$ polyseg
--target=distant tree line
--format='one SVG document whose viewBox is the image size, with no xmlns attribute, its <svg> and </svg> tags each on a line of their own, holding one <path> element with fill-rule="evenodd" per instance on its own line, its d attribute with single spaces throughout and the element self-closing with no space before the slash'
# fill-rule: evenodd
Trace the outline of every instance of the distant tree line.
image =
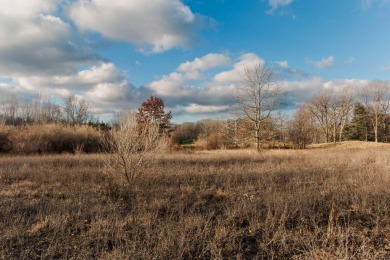
<svg viewBox="0 0 390 260">
<path fill-rule="evenodd" d="M 183 145 L 191 143 L 202 148 L 210 149 L 225 148 L 243 148 L 255 145 L 258 151 L 263 147 L 291 147 L 303 150 L 308 144 L 336 142 L 351 140 L 386 142 L 390 142 L 390 81 L 371 81 L 364 87 L 360 89 L 349 86 L 333 89 L 326 89 L 313 96 L 307 103 L 300 106 L 294 115 L 287 116 L 283 112 L 283 99 L 288 93 L 284 92 L 282 87 L 273 78 L 271 69 L 260 65 L 245 69 L 243 75 L 243 82 L 237 89 L 235 99 L 239 113 L 237 119 L 222 121 L 203 120 L 195 123 L 186 123 L 176 126 L 172 139 L 174 143 Z"/>
<path fill-rule="evenodd" d="M 0 152 L 17 153 L 62 153 L 99 152 L 103 150 L 101 139 L 100 130 L 109 129 L 109 125 L 103 122 L 100 122 L 93 117 L 89 106 L 86 101 L 73 95 L 65 98 L 58 104 L 53 102 L 48 96 L 40 95 L 27 98 L 14 95 L 0 97 Z"/>
<path fill-rule="evenodd" d="M 133 160 L 138 152 L 139 164 L 143 164 L 143 158 L 148 157 L 151 150 L 162 145 L 156 146 L 155 142 L 166 141 L 170 136 L 172 127 L 170 121 L 172 112 L 164 113 L 165 106 L 162 99 L 152 96 L 143 102 L 136 113 L 125 110 L 118 114 L 118 120 L 108 124 L 94 119 L 90 107 L 86 101 L 73 95 L 65 98 L 58 104 L 52 102 L 50 98 L 39 95 L 32 98 L 22 98 L 15 96 L 4 97 L 0 102 L 0 152 L 19 153 L 52 153 L 111 152 L 117 155 L 119 159 Z M 133 167 L 132 163 L 125 167 L 127 172 Z M 107 139 L 110 135 L 114 139 Z"/>
<path fill-rule="evenodd" d="M 165 112 L 164 101 L 160 98 L 151 96 L 141 104 L 134 117 L 140 132 L 144 126 L 153 125 L 159 129 L 159 134 L 169 137 L 171 146 L 176 148 L 205 149 L 236 149 L 254 147 L 258 150 L 271 147 L 304 149 L 308 144 L 338 142 L 348 140 L 383 142 L 390 142 L 390 81 L 372 81 L 362 88 L 356 88 L 348 86 L 332 89 L 324 89 L 298 108 L 293 116 L 283 111 L 284 99 L 288 95 L 275 77 L 271 68 L 260 65 L 244 69 L 243 74 L 243 83 L 237 87 L 234 98 L 237 103 L 232 109 L 236 118 L 225 120 L 203 120 L 196 122 L 189 122 L 173 125 L 170 121 L 172 117 L 171 112 Z M 90 107 L 86 101 L 73 95 L 63 99 L 60 104 L 52 102 L 50 98 L 40 95 L 31 98 L 23 99 L 13 96 L 3 97 L 0 101 L 0 125 L 5 126 L 54 125 L 74 127 L 89 127 L 95 129 L 108 131 L 112 128 L 116 129 L 120 122 L 109 124 L 102 122 L 93 118 Z M 59 141 L 52 142 L 56 144 L 44 144 L 45 147 L 58 147 L 54 151 L 61 151 L 62 147 L 69 147 L 64 150 L 81 150 L 85 147 L 96 147 L 85 149 L 93 152 L 101 149 L 101 144 L 94 146 L 90 143 L 101 139 L 87 131 L 89 137 L 85 136 L 85 142 L 67 133 L 69 140 L 77 140 L 75 144 L 65 145 Z M 0 151 L 6 151 L 7 144 L 20 142 L 25 143 L 29 142 L 10 130 L 3 127 L 0 132 Z M 37 133 L 30 136 L 31 140 L 37 140 L 35 147 L 40 145 L 41 140 L 55 140 L 54 136 L 42 138 L 44 131 L 33 130 Z M 16 151 L 23 151 L 23 145 L 17 145 Z M 35 148 L 30 151 L 41 151 L 43 148 Z M 58 139 L 66 140 L 58 135 Z"/>
<path fill-rule="evenodd" d="M 310 143 L 329 142 L 336 142 L 348 140 L 353 140 L 383 142 L 388 142 L 390 133 L 390 117 L 389 113 L 390 103 L 390 83 L 387 81 L 372 81 L 361 89 L 353 89 L 353 85 L 334 90 L 328 89 L 321 92 L 315 96 L 306 104 L 300 107 L 291 123 L 291 132 L 290 136 L 293 142 L 299 147 L 304 148 L 306 144 Z"/>
<path fill-rule="evenodd" d="M 37 95 L 33 97 L 24 97 L 24 98 L 14 95 L 7 96 L 3 96 L 0 100 L 0 124 L 5 125 L 11 125 L 16 126 L 34 124 L 45 124 L 58 123 L 72 126 L 89 124 L 98 127 L 106 127 L 107 125 L 103 122 L 99 122 L 99 120 L 94 118 L 89 104 L 83 99 L 73 95 L 63 98 L 59 104 L 53 102 L 49 96 L 41 95 Z"/>
</svg>

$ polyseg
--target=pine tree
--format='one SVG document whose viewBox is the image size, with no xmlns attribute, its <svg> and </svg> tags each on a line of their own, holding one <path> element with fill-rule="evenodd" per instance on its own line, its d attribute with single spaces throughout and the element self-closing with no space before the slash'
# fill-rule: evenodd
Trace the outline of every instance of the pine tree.
<svg viewBox="0 0 390 260">
<path fill-rule="evenodd" d="M 374 136 L 373 127 L 370 121 L 369 113 L 368 112 L 366 108 L 360 103 L 356 103 L 354 107 L 354 112 L 352 120 L 349 124 L 347 124 L 345 132 L 345 138 L 348 140 L 373 141 L 374 140 Z"/>
</svg>

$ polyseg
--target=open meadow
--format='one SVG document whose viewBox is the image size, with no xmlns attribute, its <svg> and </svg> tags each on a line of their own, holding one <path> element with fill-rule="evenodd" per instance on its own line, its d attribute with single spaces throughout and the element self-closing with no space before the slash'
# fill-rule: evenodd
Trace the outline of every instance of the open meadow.
<svg viewBox="0 0 390 260">
<path fill-rule="evenodd" d="M 390 259 L 390 145 L 347 142 L 335 146 L 315 147 L 305 150 L 266 150 L 259 154 L 251 150 L 226 150 L 168 154 L 159 156 L 158 161 L 131 189 L 122 182 L 122 176 L 107 176 L 104 172 L 104 155 L 82 155 L 0 156 L 0 259 L 211 259 L 286 259 Z"/>
</svg>

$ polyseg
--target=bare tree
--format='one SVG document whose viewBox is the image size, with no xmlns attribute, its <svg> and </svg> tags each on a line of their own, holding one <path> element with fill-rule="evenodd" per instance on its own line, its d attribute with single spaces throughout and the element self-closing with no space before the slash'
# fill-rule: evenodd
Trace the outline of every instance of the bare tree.
<svg viewBox="0 0 390 260">
<path fill-rule="evenodd" d="M 27 100 L 26 101 L 22 108 L 22 118 L 25 123 L 49 123 L 58 122 L 61 118 L 61 107 L 58 105 L 51 102 L 50 96 L 46 95 L 39 94 Z"/>
<path fill-rule="evenodd" d="M 65 114 L 66 118 L 66 121 L 73 126 L 82 124 L 84 123 L 90 118 L 91 114 L 89 105 L 88 105 L 84 99 L 79 98 L 74 95 L 73 95 L 64 99 L 63 110 Z"/>
<path fill-rule="evenodd" d="M 350 85 L 339 90 L 336 97 L 337 101 L 337 110 L 339 130 L 339 140 L 342 141 L 343 139 L 343 133 L 346 125 L 350 119 L 351 115 L 353 111 L 356 99 L 356 96 Z M 336 133 L 333 134 L 336 135 Z"/>
<path fill-rule="evenodd" d="M 284 92 L 279 83 L 275 82 L 275 75 L 271 68 L 260 64 L 250 67 L 246 67 L 243 72 L 243 82 L 235 88 L 235 92 L 234 99 L 237 105 L 237 110 L 238 114 L 252 121 L 253 125 L 257 151 L 260 151 L 260 148 L 262 124 L 270 117 L 272 112 L 280 108 L 284 99 Z"/>
<path fill-rule="evenodd" d="M 306 145 L 310 143 L 313 131 L 314 131 L 314 127 L 312 123 L 312 119 L 313 117 L 312 113 L 308 111 L 307 106 L 301 106 L 297 111 L 294 117 L 294 120 L 290 122 L 288 129 L 289 136 L 291 141 L 292 141 L 296 148 L 301 149 L 305 149 Z"/>
<path fill-rule="evenodd" d="M 239 119 L 235 119 L 237 120 L 228 120 L 225 122 L 224 137 L 224 143 L 225 147 L 230 148 L 238 148 L 239 146 L 239 122 L 240 122 Z"/>
<path fill-rule="evenodd" d="M 8 96 L 4 96 L 0 106 L 0 113 L 3 118 L 3 120 L 6 124 L 10 124 L 15 125 L 19 114 L 20 112 L 20 106 L 18 97 L 15 95 L 12 95 Z"/>
<path fill-rule="evenodd" d="M 250 147 L 251 143 L 253 143 L 252 131 L 253 129 L 253 122 L 246 118 L 240 118 L 233 120 L 228 120 L 225 122 L 225 126 L 223 130 L 223 140 L 225 148 L 245 148 Z"/>
<path fill-rule="evenodd" d="M 325 137 L 327 144 L 330 140 L 331 134 L 332 120 L 331 115 L 332 105 L 333 99 L 331 90 L 325 90 L 320 93 L 311 99 L 307 106 L 308 111 L 310 111 L 315 118 L 317 122 Z"/>
<path fill-rule="evenodd" d="M 276 128 L 275 131 L 275 140 L 280 141 L 278 142 L 283 143 L 283 147 L 285 147 L 288 133 L 288 127 L 287 123 L 288 121 L 288 117 L 285 113 L 281 112 L 278 112 L 274 118 Z"/>
<path fill-rule="evenodd" d="M 331 138 L 335 142 L 342 140 L 342 136 L 345 126 L 349 119 L 354 106 L 355 96 L 351 88 L 349 86 L 336 90 L 328 89 L 324 90 L 314 97 L 310 101 L 307 106 L 308 111 L 310 111 L 315 118 L 317 122 L 325 137 L 326 142 L 330 142 Z"/>
<path fill-rule="evenodd" d="M 374 129 L 375 138 L 375 142 L 378 142 L 378 138 L 379 126 L 386 116 L 388 110 L 390 106 L 390 81 L 372 81 L 362 90 L 361 94 L 361 98 L 364 105 L 370 115 L 370 119 L 373 125 Z"/>
<path fill-rule="evenodd" d="M 108 167 L 108 173 L 121 174 L 130 186 L 141 176 L 143 175 L 154 162 L 154 158 L 164 150 L 167 146 L 167 141 L 165 136 L 160 134 L 160 128 L 155 124 L 138 124 L 136 114 L 125 110 L 122 114 L 116 127 L 113 128 L 105 138 L 105 145 L 108 151 L 110 152 L 106 158 Z"/>
</svg>

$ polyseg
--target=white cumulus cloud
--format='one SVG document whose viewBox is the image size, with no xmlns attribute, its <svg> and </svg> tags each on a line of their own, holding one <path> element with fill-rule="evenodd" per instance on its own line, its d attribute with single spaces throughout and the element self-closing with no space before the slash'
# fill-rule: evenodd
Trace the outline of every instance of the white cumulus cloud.
<svg viewBox="0 0 390 260">
<path fill-rule="evenodd" d="M 77 0 L 71 7 L 69 12 L 70 16 L 81 30 L 89 30 L 97 32 L 108 38 L 116 40 L 123 40 L 143 48 L 148 47 L 152 52 L 159 53 L 177 47 L 185 48 L 194 40 L 196 31 L 203 26 L 203 17 L 192 12 L 188 6 L 184 4 L 179 0 L 113 0 L 109 1 L 93 0 L 88 1 L 82 0 Z"/>
<path fill-rule="evenodd" d="M 223 54 L 219 54 L 211 53 L 199 58 L 196 58 L 192 61 L 188 61 L 181 64 L 178 67 L 175 71 L 167 75 L 165 75 L 159 80 L 150 83 L 149 88 L 153 90 L 157 95 L 166 96 L 174 95 L 177 97 L 188 97 L 193 96 L 197 94 L 198 89 L 192 85 L 192 81 L 202 79 L 206 76 L 200 73 L 207 70 L 223 66 L 227 66 L 231 64 L 231 58 Z"/>
<path fill-rule="evenodd" d="M 56 6 L 58 2 L 57 0 L 47 1 L 49 0 L 11 0 L 13 1 L 7 0 L 0 0 L 0 14 L 9 17 L 22 17 L 26 18 L 28 17 L 32 17 L 38 14 L 45 13 L 49 13 L 55 10 Z"/>
<path fill-rule="evenodd" d="M 193 60 L 185 62 L 179 65 L 176 70 L 158 80 L 151 82 L 147 86 L 153 95 L 162 96 L 168 105 L 176 107 L 181 107 L 177 113 L 187 113 L 201 115 L 220 113 L 226 113 L 233 103 L 233 88 L 242 81 L 241 75 L 244 68 L 260 64 L 264 64 L 264 60 L 253 53 L 247 53 L 240 56 L 236 62 L 232 61 L 231 57 L 225 54 L 219 54 L 211 53 Z"/>
<path fill-rule="evenodd" d="M 185 108 L 185 111 L 191 114 L 208 113 L 223 112 L 229 110 L 229 106 L 225 105 L 220 106 L 204 105 L 195 104 L 191 104 Z"/>
<path fill-rule="evenodd" d="M 223 54 L 218 54 L 213 53 L 206 55 L 201 58 L 195 58 L 194 61 L 190 62 L 188 61 L 184 63 L 180 64 L 177 70 L 186 72 L 191 71 L 201 71 L 210 69 L 216 67 L 223 66 L 227 66 L 231 64 L 231 59 L 227 56 Z"/>
<path fill-rule="evenodd" d="M 355 79 L 339 79 L 327 81 L 318 76 L 314 76 L 300 81 L 285 81 L 281 82 L 285 88 L 288 93 L 288 101 L 291 110 L 295 110 L 297 107 L 306 103 L 314 96 L 320 92 L 325 89 L 330 89 L 337 90 L 349 86 L 353 87 L 355 89 L 363 88 L 368 82 L 367 80 Z"/>
<path fill-rule="evenodd" d="M 263 59 L 253 53 L 248 53 L 241 55 L 238 62 L 234 64 L 233 68 L 230 70 L 222 72 L 214 76 L 214 81 L 221 83 L 228 83 L 233 84 L 238 82 L 242 80 L 242 73 L 246 67 L 252 67 L 256 65 L 262 65 L 265 63 Z"/>
<path fill-rule="evenodd" d="M 334 63 L 335 60 L 333 56 L 329 56 L 329 57 L 321 59 L 322 60 L 316 61 L 315 60 L 314 65 L 319 69 L 325 69 L 333 67 Z"/>
<path fill-rule="evenodd" d="M 0 51 L 1 55 L 0 64 L 0 76 L 37 75 L 45 74 L 50 75 L 61 72 L 66 73 L 73 71 L 77 67 L 93 61 L 97 61 L 97 55 L 92 51 L 78 44 L 78 40 L 75 36 L 70 25 L 59 17 L 53 14 L 56 10 L 58 1 L 38 0 L 16 0 L 12 1 L 4 0 L 0 0 Z"/>
<path fill-rule="evenodd" d="M 137 104 L 148 95 L 143 88 L 136 88 L 129 82 L 127 73 L 111 63 L 104 63 L 102 62 L 73 74 L 65 75 L 33 75 L 19 76 L 12 79 L 12 82 L 0 84 L 0 93 L 9 94 L 28 94 L 33 95 L 39 93 L 44 93 L 50 96 L 62 97 L 75 94 L 86 99 L 96 111 L 104 111 L 104 113 L 118 111 L 132 104 Z"/>
</svg>

